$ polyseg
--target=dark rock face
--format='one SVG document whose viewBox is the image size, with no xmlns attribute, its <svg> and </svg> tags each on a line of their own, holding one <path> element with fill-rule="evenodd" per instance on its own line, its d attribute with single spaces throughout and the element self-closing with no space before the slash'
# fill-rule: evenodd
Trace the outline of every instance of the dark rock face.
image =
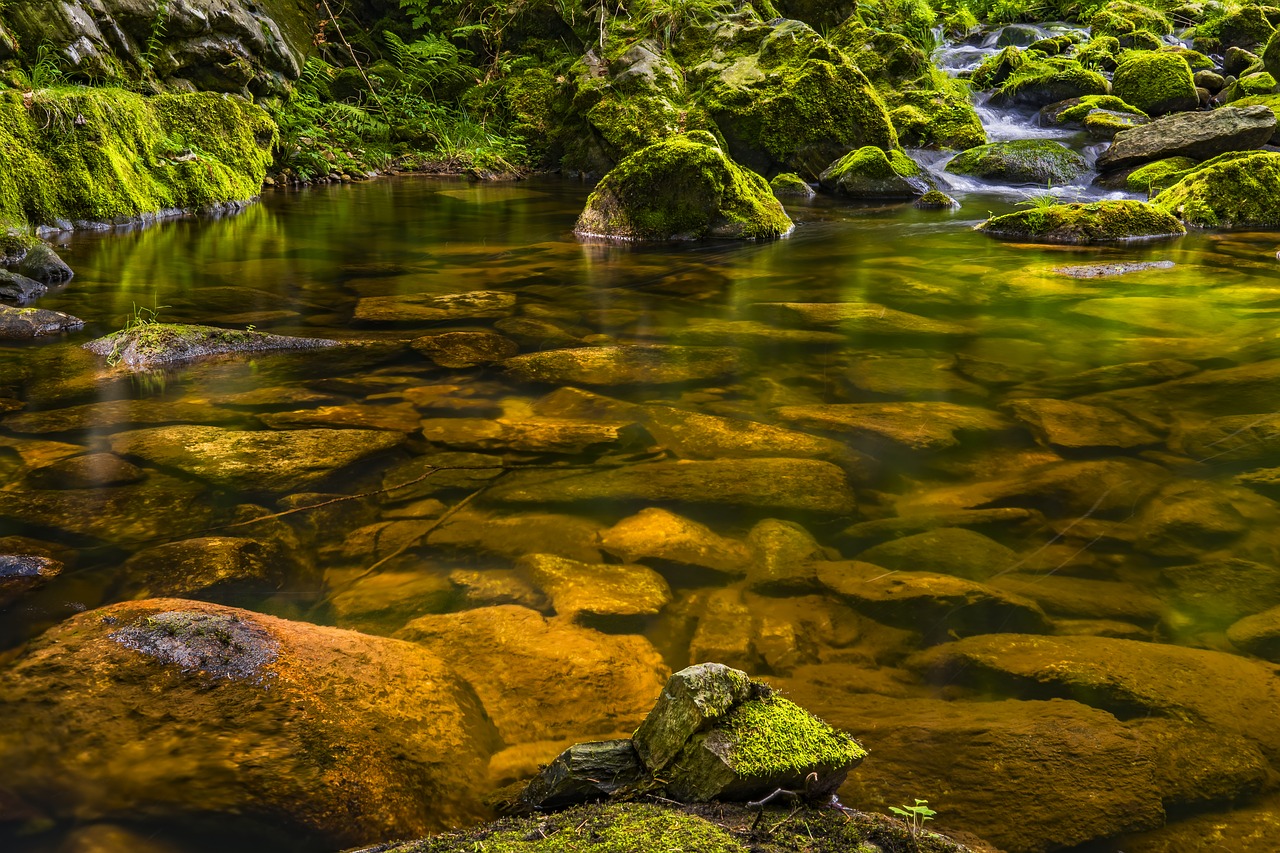
<svg viewBox="0 0 1280 853">
<path fill-rule="evenodd" d="M 25 303 L 45 294 L 48 290 L 47 286 L 31 278 L 5 270 L 0 269 L 0 299 L 20 303 Z"/>
<path fill-rule="evenodd" d="M 1208 112 L 1194 112 L 1171 115 L 1117 134 L 1111 146 L 1097 160 L 1100 171 L 1115 171 L 1170 157 L 1183 156 L 1198 160 L 1206 160 L 1226 152 L 1255 149 L 1267 143 L 1276 128 L 1276 116 L 1269 108 L 1262 105 L 1243 108 L 1225 107 Z"/>
<path fill-rule="evenodd" d="M 33 555 L 0 555 L 0 609 L 5 608 L 25 595 L 43 585 L 50 579 L 61 573 L 64 564 L 49 557 Z"/>
<path fill-rule="evenodd" d="M 42 244 L 38 244 L 29 250 L 17 270 L 22 275 L 45 284 L 56 284 L 68 281 L 74 276 L 73 270 L 58 255 L 52 248 Z"/>
<path fill-rule="evenodd" d="M 84 322 L 78 318 L 60 312 L 31 308 L 16 308 L 0 305 L 0 340 L 21 340 L 44 336 L 55 335 L 65 332 L 77 330 L 83 327 Z"/>
<path fill-rule="evenodd" d="M 28 0 L 5 9 L 4 21 L 22 46 L 33 53 L 36 45 L 49 42 L 76 73 L 90 78 L 122 67 L 141 70 L 145 66 L 166 82 L 184 81 L 206 90 L 263 94 L 282 90 L 286 81 L 296 79 L 311 48 L 317 14 L 313 4 L 304 0 L 76 0 Z M 150 48 L 156 20 L 164 20 L 164 36 L 157 51 Z"/>
<path fill-rule="evenodd" d="M 565 751 L 529 784 L 519 797 L 522 803 L 532 809 L 556 809 L 587 802 L 602 800 L 629 786 L 636 785 L 644 780 L 645 773 L 631 739 L 576 744 Z"/>
</svg>

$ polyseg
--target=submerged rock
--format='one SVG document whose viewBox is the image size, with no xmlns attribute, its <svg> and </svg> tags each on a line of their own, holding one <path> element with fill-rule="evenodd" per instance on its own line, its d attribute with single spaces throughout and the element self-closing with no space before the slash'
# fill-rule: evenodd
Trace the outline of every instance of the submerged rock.
<svg viewBox="0 0 1280 853">
<path fill-rule="evenodd" d="M 246 431 L 197 426 L 172 426 L 121 433 L 111 437 L 111 448 L 117 455 L 138 457 L 154 464 L 174 468 L 193 477 L 221 487 L 249 491 L 284 492 L 312 485 L 339 470 L 369 456 L 399 446 L 405 439 L 402 434 L 378 430 L 341 429 Z"/>
<path fill-rule="evenodd" d="M 1165 158 L 1182 157 L 1203 161 L 1227 152 L 1255 149 L 1267 143 L 1276 128 L 1276 115 L 1265 106 L 1225 107 L 1207 112 L 1193 112 L 1167 116 L 1138 127 L 1117 134 L 1111 146 L 1098 157 L 1097 166 L 1101 171 L 1118 171 Z"/>
<path fill-rule="evenodd" d="M 616 618 L 654 616 L 670 603 L 672 596 L 670 588 L 661 575 L 645 566 L 630 564 L 589 564 L 549 554 L 530 554 L 518 561 L 515 569 L 526 574 L 535 585 L 545 593 L 556 613 L 586 622 Z"/>
<path fill-rule="evenodd" d="M 894 403 L 860 403 L 807 406 L 786 406 L 773 410 L 779 418 L 806 428 L 848 434 L 912 450 L 937 451 L 960 445 L 965 435 L 1005 431 L 1011 428 L 1012 423 L 999 414 L 988 409 L 943 402 L 898 402 Z"/>
<path fill-rule="evenodd" d="M 271 351 L 316 349 L 338 346 L 339 342 L 333 340 L 280 336 L 257 332 L 225 329 L 194 325 L 159 323 L 145 323 L 95 340 L 83 345 L 89 351 L 107 358 L 109 365 L 121 364 L 134 369 L 145 369 L 163 365 L 187 362 L 206 357 Z"/>
<path fill-rule="evenodd" d="M 620 521 L 600 535 L 600 546 L 604 551 L 626 561 L 653 559 L 683 565 L 699 567 L 730 575 L 743 575 L 751 561 L 751 552 L 742 542 L 720 536 L 706 526 L 661 508 L 651 507 Z"/>
<path fill-rule="evenodd" d="M 502 361 L 517 354 L 520 348 L 513 340 L 491 332 L 459 331 L 425 336 L 415 339 L 412 344 L 413 348 L 441 367 L 459 369 L 481 366 Z"/>
<path fill-rule="evenodd" d="M 663 384 L 713 379 L 743 371 L 751 362 L 747 351 L 732 347 L 689 347 L 666 345 L 629 345 L 573 348 L 524 354 L 507 360 L 503 366 L 515 379 L 552 384 L 575 384 L 605 386 L 644 384 Z"/>
<path fill-rule="evenodd" d="M 1121 200 L 1057 205 L 1021 211 L 994 217 L 980 224 L 978 230 L 1001 239 L 1035 243 L 1066 244 L 1092 244 L 1166 238 L 1185 235 L 1186 229 L 1179 221 L 1160 208 L 1135 200 Z"/>
<path fill-rule="evenodd" d="M 384 324 L 413 324 L 484 319 L 509 318 L 515 312 L 516 294 L 500 291 L 477 290 L 463 293 L 443 294 L 423 294 L 365 297 L 357 302 L 353 318 L 355 323 Z"/>
<path fill-rule="evenodd" d="M 0 340 L 21 340 L 79 330 L 85 325 L 83 320 L 60 312 L 42 309 L 28 308 L 17 308 L 0 305 Z"/>
<path fill-rule="evenodd" d="M 64 567 L 60 561 L 44 556 L 26 554 L 22 555 L 0 555 L 0 611 L 59 575 Z"/>
<path fill-rule="evenodd" d="M 910 199 L 922 196 L 935 187 L 925 171 L 909 157 L 900 151 L 886 151 L 873 146 L 866 146 L 844 156 L 826 168 L 818 178 L 824 191 L 855 199 Z"/>
<path fill-rule="evenodd" d="M 581 235 L 648 241 L 719 239 L 751 239 L 779 237 L 791 232 L 793 224 L 763 178 L 733 162 L 708 132 L 696 132 L 651 145 L 625 158 L 601 180 L 592 193 L 574 229 Z"/>
<path fill-rule="evenodd" d="M 0 759 L 8 770 L 0 788 L 58 818 L 134 818 L 140 813 L 178 821 L 198 815 L 256 819 L 332 846 L 365 843 L 410 832 L 429 832 L 472 817 L 494 733 L 474 695 L 437 656 L 413 644 L 280 619 L 233 608 L 173 599 L 119 604 L 70 618 L 35 641 L 0 677 L 0 692 L 11 724 L 0 736 Z"/>
<path fill-rule="evenodd" d="M 297 564 L 281 544 L 270 541 L 229 537 L 204 537 L 160 545 L 140 552 L 129 559 L 123 568 L 126 593 L 135 598 L 166 597 L 197 597 L 204 600 L 217 600 L 219 593 L 231 588 L 256 587 L 263 590 L 278 588 L 288 580 L 296 581 Z"/>
</svg>

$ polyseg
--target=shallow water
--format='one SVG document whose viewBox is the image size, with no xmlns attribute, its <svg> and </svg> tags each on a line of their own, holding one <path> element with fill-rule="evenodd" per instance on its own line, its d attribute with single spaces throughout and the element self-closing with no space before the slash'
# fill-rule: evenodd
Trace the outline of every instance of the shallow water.
<svg viewBox="0 0 1280 853">
<path fill-rule="evenodd" d="M 1239 653 L 1223 636 L 1229 624 L 1177 567 L 1239 556 L 1274 570 L 1280 550 L 1274 487 L 1249 473 L 1280 464 L 1262 436 L 1237 442 L 1241 427 L 1214 418 L 1274 412 L 1280 391 L 1264 379 L 1216 391 L 1212 371 L 1268 369 L 1280 355 L 1275 319 L 1280 297 L 1275 233 L 1192 234 L 1178 241 L 1091 249 L 1005 245 L 971 231 L 987 214 L 1013 210 L 1014 192 L 968 195 L 958 211 L 919 211 L 909 206 L 856 207 L 825 200 L 789 208 L 798 225 L 791 238 L 767 243 L 645 247 L 579 242 L 570 231 L 587 189 L 557 180 L 488 186 L 424 177 L 270 194 L 238 217 L 175 222 L 137 232 L 71 235 L 62 250 L 78 276 L 38 304 L 85 318 L 87 331 L 62 341 L 0 347 L 0 395 L 24 404 L 0 420 L 0 484 L 23 499 L 0 504 L 0 537 L 28 537 L 68 564 L 65 573 L 0 615 L 0 648 L 12 649 L 73 614 L 139 594 L 126 559 L 145 548 L 210 531 L 278 540 L 308 567 L 271 584 L 225 584 L 207 594 L 222 604 L 390 635 L 416 615 L 476 606 L 476 599 L 436 596 L 343 614 L 332 601 L 371 568 L 447 579 L 452 571 L 504 572 L 522 552 L 554 550 L 580 557 L 596 533 L 648 506 L 662 506 L 739 540 L 763 517 L 798 522 L 833 559 L 849 559 L 898 533 L 843 533 L 852 523 L 984 507 L 1024 507 L 1026 516 L 976 528 L 1010 550 L 1005 564 L 970 567 L 985 582 L 1040 602 L 1050 634 L 1118 637 Z M 436 491 L 437 508 L 394 492 L 361 501 L 362 510 L 308 527 L 307 512 L 287 517 L 290 534 L 266 524 L 228 530 L 224 525 L 328 496 L 371 493 L 403 477 L 414 457 L 481 446 L 467 434 L 497 417 L 520 422 L 555 409 L 542 401 L 564 383 L 519 381 L 497 367 L 444 369 L 401 342 L 444 331 L 494 329 L 495 319 L 363 325 L 352 321 L 361 298 L 477 291 L 513 293 L 516 317 L 538 320 L 550 347 L 525 340 L 521 353 L 578 342 L 734 346 L 749 353 L 732 373 L 704 380 L 589 387 L 611 398 L 790 429 L 829 440 L 859 455 L 836 460 L 852 473 L 859 507 L 854 513 L 725 504 L 715 496 L 533 504 L 477 498 L 445 523 L 403 552 L 378 540 L 377 524 L 413 522 L 412 536 L 473 493 L 474 482 Z M 959 626 L 935 609 L 891 620 L 818 582 L 748 594 L 738 636 L 698 639 L 697 624 L 747 582 L 641 558 L 664 575 L 676 596 L 659 617 L 595 617 L 592 629 L 647 636 L 673 670 L 706 650 L 780 684 L 840 726 L 866 725 L 867 694 L 923 702 L 955 697 L 959 707 L 1020 692 L 984 694 L 973 684 L 930 681 L 905 664 L 913 651 L 951 638 L 1004 630 L 1004 623 Z M 35 470 L 87 450 L 102 451 L 123 431 L 165 424 L 205 424 L 229 430 L 353 425 L 351 418 L 415 432 L 419 419 L 476 418 L 297 487 L 260 489 L 212 485 L 182 466 L 130 457 L 148 476 L 141 483 L 73 491 L 45 488 Z M 258 355 L 130 376 L 80 352 L 79 344 L 123 325 L 141 305 L 164 320 L 393 344 L 377 350 Z M 727 441 L 683 444 L 651 426 L 639 445 L 556 452 L 511 445 L 483 450 L 507 466 L 645 464 L 659 458 L 711 459 L 761 455 Z M 1013 400 L 1076 399 L 1088 395 L 1141 439 L 1108 444 L 1112 423 L 1071 422 L 1047 437 Z M 849 805 L 877 807 L 919 796 L 963 827 L 969 805 L 925 776 L 845 793 Z M 910 416 L 920 428 L 848 428 L 815 419 L 812 406 L 902 401 L 926 405 Z M 843 325 L 784 318 L 759 303 L 855 303 L 880 305 L 876 318 Z M 1063 265 L 1172 260 L 1173 268 L 1080 281 L 1052 272 Z M 999 422 L 926 442 L 918 437 L 943 420 L 938 403 L 959 404 Z M 184 850 L 199 850 L 208 831 L 148 823 L 143 815 L 116 815 Z M 68 825 L 60 826 L 2 843 L 32 850 L 56 850 Z M 1235 618 L 1280 604 L 1227 588 Z M 587 706 L 550 710 L 581 725 L 580 737 L 604 735 Z M 948 561 L 916 553 L 905 568 L 930 572 Z M 1066 486 L 1008 485 L 1061 472 Z M 1161 385 L 1173 375 L 1207 380 L 1194 387 Z M 1082 463 L 1106 470 L 1076 477 Z"/>
</svg>

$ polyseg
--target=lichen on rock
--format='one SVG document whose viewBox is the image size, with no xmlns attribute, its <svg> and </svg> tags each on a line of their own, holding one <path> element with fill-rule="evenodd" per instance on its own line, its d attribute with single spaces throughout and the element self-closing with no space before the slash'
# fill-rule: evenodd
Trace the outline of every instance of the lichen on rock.
<svg viewBox="0 0 1280 853">
<path fill-rule="evenodd" d="M 738 165 L 721 150 L 713 136 L 705 132 L 694 132 L 653 144 L 627 157 L 603 178 L 591 195 L 574 229 L 581 235 L 645 241 L 772 238 L 786 235 L 794 226 L 762 177 Z"/>
</svg>

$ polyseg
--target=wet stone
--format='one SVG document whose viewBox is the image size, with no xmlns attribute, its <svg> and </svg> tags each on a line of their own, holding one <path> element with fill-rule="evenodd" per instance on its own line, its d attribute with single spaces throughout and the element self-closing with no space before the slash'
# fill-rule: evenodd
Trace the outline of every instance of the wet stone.
<svg viewBox="0 0 1280 853">
<path fill-rule="evenodd" d="M 84 321 L 70 315 L 50 310 L 30 308 L 17 308 L 0 305 L 0 340 L 22 340 L 80 330 L 84 325 Z"/>
<path fill-rule="evenodd" d="M 279 544 L 263 540 L 214 536 L 169 543 L 144 550 L 131 557 L 123 567 L 125 592 L 132 598 L 187 597 L 216 600 L 229 589 L 243 589 L 248 587 L 277 588 L 288 580 L 297 580 L 298 566 Z"/>
<path fill-rule="evenodd" d="M 26 475 L 26 482 L 36 489 L 82 489 L 101 488 L 139 483 L 148 476 L 145 471 L 113 454 L 107 453 L 92 453 L 60 460 L 49 465 L 31 470 Z"/>
<path fill-rule="evenodd" d="M 428 543 L 434 547 L 447 547 L 495 555 L 515 560 L 527 554 L 551 554 L 588 563 L 605 562 L 599 550 L 599 536 L 603 525 L 582 516 L 544 512 L 510 513 L 497 514 L 468 508 L 452 515 L 429 534 Z"/>
<path fill-rule="evenodd" d="M 520 573 L 509 570 L 482 570 L 456 569 L 449 573 L 448 578 L 462 602 L 472 608 L 513 604 L 540 611 L 546 606 L 545 598 Z"/>
<path fill-rule="evenodd" d="M 382 488 L 388 491 L 387 499 L 399 502 L 419 499 L 446 492 L 459 490 L 474 491 L 501 474 L 505 464 L 500 456 L 460 452 L 437 452 L 418 456 L 407 462 L 391 467 L 383 477 Z"/>
<path fill-rule="evenodd" d="M 939 399 L 952 400 L 959 398 L 981 399 L 988 395 L 986 389 L 953 372 L 953 361 L 949 359 L 923 358 L 874 358 L 857 361 L 847 372 L 848 380 L 853 387 L 870 393 L 909 399 Z"/>
<path fill-rule="evenodd" d="M 1280 606 L 1275 606 L 1241 619 L 1230 626 L 1227 630 L 1226 636 L 1232 645 L 1246 653 L 1276 663 L 1280 663 Z"/>
<path fill-rule="evenodd" d="M 257 419 L 272 429 L 337 428 L 377 429 L 406 433 L 412 432 L 419 427 L 419 413 L 410 405 L 353 405 L 324 406 L 294 411 L 260 414 Z"/>
<path fill-rule="evenodd" d="M 520 348 L 515 341 L 494 333 L 477 331 L 457 331 L 425 336 L 415 339 L 412 344 L 413 348 L 440 367 L 452 369 L 461 369 L 486 365 L 500 362 L 517 354 Z"/>
<path fill-rule="evenodd" d="M 1243 618 L 1280 605 L 1280 567 L 1237 558 L 1226 558 L 1161 568 L 1161 577 L 1170 589 L 1172 610 L 1167 619 L 1176 626 L 1185 629 L 1190 625 L 1211 629 L 1223 629 Z"/>
<path fill-rule="evenodd" d="M 30 554 L 0 554 L 0 611 L 59 575 L 65 566 L 59 561 L 46 556 Z"/>
<path fill-rule="evenodd" d="M 609 554 L 628 562 L 655 560 L 708 569 L 724 574 L 740 576 L 746 572 L 752 558 L 751 551 L 740 541 L 720 536 L 704 525 L 661 508 L 651 507 L 620 521 L 600 535 L 600 547 Z"/>
<path fill-rule="evenodd" d="M 497 420 L 458 417 L 454 418 L 429 418 L 421 421 L 422 437 L 433 444 L 461 451 L 551 453 L 577 455 L 591 452 L 598 453 L 642 449 L 652 441 L 643 428 L 633 423 L 551 419 Z"/>
<path fill-rule="evenodd" d="M 582 346 L 582 337 L 551 321 L 528 317 L 510 317 L 498 320 L 494 324 L 494 328 L 520 346 L 536 349 L 551 349 Z"/>
<path fill-rule="evenodd" d="M 23 304 L 41 296 L 48 292 L 48 286 L 38 281 L 0 268 L 0 300 L 4 300 Z"/>
<path fill-rule="evenodd" d="M 427 614 L 445 612 L 455 599 L 455 588 L 446 578 L 429 571 L 402 571 L 385 570 L 345 583 L 339 583 L 337 589 L 325 599 L 338 626 L 380 633 L 396 630 L 412 619 Z"/>
<path fill-rule="evenodd" d="M 577 384 L 600 386 L 651 385 L 710 380 L 744 372 L 750 361 L 747 351 L 730 347 L 689 347 L 665 345 L 630 345 L 571 348 L 524 354 L 507 360 L 503 366 L 513 378 L 523 381 L 562 385 Z"/>
<path fill-rule="evenodd" d="M 39 244 L 30 248 L 18 267 L 18 272 L 22 275 L 46 284 L 60 284 L 73 278 L 74 272 L 50 246 Z"/>
<path fill-rule="evenodd" d="M 756 457 L 773 457 L 816 458 L 839 463 L 847 469 L 866 474 L 872 463 L 861 458 L 842 443 L 806 433 L 753 420 L 727 417 L 656 404 L 647 404 L 634 412 L 635 418 L 644 424 L 655 440 L 679 457 L 689 459 L 714 459 Z"/>
<path fill-rule="evenodd" d="M 579 621 L 597 623 L 616 618 L 654 616 L 672 600 L 671 589 L 661 575 L 649 568 L 633 564 L 588 564 L 548 554 L 530 554 L 516 562 L 516 570 L 526 574 L 534 584 L 544 592 L 557 614 L 570 616 Z"/>
<path fill-rule="evenodd" d="M 1011 569 L 1017 561 L 1017 554 L 1005 546 L 977 532 L 961 528 L 940 528 L 926 532 L 904 537 L 877 545 L 858 554 L 859 560 L 899 571 L 928 571 L 981 581 Z"/>
<path fill-rule="evenodd" d="M 1152 746 L 1156 753 L 1156 782 L 1166 807 L 1227 803 L 1255 795 L 1268 787 L 1272 772 L 1266 758 L 1254 743 L 1229 730 L 1214 729 L 1179 720 L 1151 718 L 1133 720 L 1129 726 L 1132 731 Z"/>
<path fill-rule="evenodd" d="M 252 491 L 280 492 L 303 489 L 360 460 L 403 444 L 404 435 L 392 432 L 354 429 L 317 429 L 250 432 L 200 426 L 173 426 L 122 433 L 111 438 L 111 449 L 119 455 L 139 457 L 156 465 L 173 468 L 195 478 L 223 487 Z"/>
<path fill-rule="evenodd" d="M 638 785 L 645 780 L 646 775 L 631 739 L 615 740 L 575 744 L 562 753 L 533 779 L 520 795 L 520 803 L 529 808 L 539 810 L 556 810 L 567 806 L 606 799 L 618 792 Z"/>
<path fill-rule="evenodd" d="M 179 402 L 146 400 L 119 400 L 66 407 L 41 411 L 30 411 L 10 416 L 4 420 L 4 426 L 11 431 L 27 434 L 41 434 L 93 430 L 99 432 L 113 431 L 131 426 L 147 426 L 167 424 L 226 424 L 243 420 L 243 415 L 209 406 Z"/>
<path fill-rule="evenodd" d="M 1044 517 L 1035 511 L 1018 507 L 969 510 L 899 516 L 856 523 L 844 529 L 839 535 L 842 540 L 855 544 L 862 543 L 864 547 L 884 541 L 940 528 L 962 527 L 967 528 L 991 526 L 998 527 L 1016 527 L 1043 523 Z"/>
<path fill-rule="evenodd" d="M 963 435 L 1003 431 L 1011 428 L 1011 423 L 1002 416 L 987 409 L 942 402 L 901 402 L 897 403 L 857 403 L 810 406 L 785 406 L 773 410 L 778 418 L 805 428 L 852 434 L 859 437 L 879 440 L 911 450 L 936 451 L 958 446 Z"/>
<path fill-rule="evenodd" d="M 688 667 L 672 675 L 662 690 L 656 704 L 632 737 L 638 756 L 651 773 L 661 773 L 680 752 L 689 739 L 709 724 L 721 719 L 729 710 L 749 697 L 752 691 L 750 679 L 746 673 L 718 663 L 704 663 Z"/>
<path fill-rule="evenodd" d="M 131 369 L 144 369 L 196 360 L 207 357 L 291 350 L 313 350 L 340 346 L 335 340 L 279 336 L 258 332 L 194 325 L 159 323 L 147 323 L 103 337 L 82 345 L 85 349 L 97 355 L 106 357 L 109 364 L 120 364 Z"/>
<path fill-rule="evenodd" d="M 805 528 L 797 523 L 774 519 L 764 519 L 752 527 L 747 540 L 753 554 L 753 560 L 747 576 L 749 586 L 755 591 L 776 594 L 812 591 L 818 584 L 813 561 L 826 559 L 830 556 Z"/>
<path fill-rule="evenodd" d="M 988 580 L 989 585 L 1035 602 L 1048 613 L 1057 616 L 1124 621 L 1147 627 L 1155 626 L 1165 615 L 1166 605 L 1160 598 L 1131 583 L 1071 577 L 1057 574 L 1035 574 L 1012 572 Z"/>
<path fill-rule="evenodd" d="M 1131 262 L 1073 265 L 1053 268 L 1053 272 L 1067 277 L 1079 279 L 1110 278 L 1143 271 L 1172 269 L 1175 265 L 1173 261 L 1164 261 L 1148 262 Z"/>
<path fill-rule="evenodd" d="M 110 633 L 107 637 L 118 644 L 167 664 L 174 664 L 186 671 L 203 673 L 215 678 L 258 681 L 264 676 L 263 669 L 276 660 L 280 646 L 271 634 L 253 622 L 218 613 L 166 611 L 152 614 Z"/>
<path fill-rule="evenodd" d="M 1183 377 L 1197 372 L 1196 366 L 1187 362 L 1170 359 L 1109 365 L 1069 375 L 1042 379 L 1014 388 L 1010 396 L 1023 397 L 1071 397 L 1133 387 L 1158 384 Z"/>
<path fill-rule="evenodd" d="M 198 499 L 204 490 L 197 485 L 167 477 L 151 475 L 145 483 L 108 488 L 8 491 L 0 490 L 0 517 L 16 520 L 23 524 L 111 542 L 126 542 L 156 538 L 170 538 L 192 533 L 207 525 L 211 508 Z"/>
<path fill-rule="evenodd" d="M 714 346 L 743 346 L 747 347 L 777 345 L 802 347 L 843 345 L 847 340 L 846 336 L 837 332 L 783 328 L 751 320 L 727 320 L 703 318 L 691 318 L 685 328 L 676 333 L 679 339 L 687 343 Z"/>
<path fill-rule="evenodd" d="M 467 293 L 435 295 L 425 294 L 401 296 L 382 296 L 361 298 L 357 304 L 354 315 L 354 322 L 376 324 L 400 324 L 499 318 L 509 317 L 513 314 L 517 298 L 513 293 L 480 290 Z"/>
<path fill-rule="evenodd" d="M 1097 448 L 1129 449 L 1161 443 L 1159 438 L 1137 423 L 1113 410 L 1071 402 L 1045 398 L 1039 399 L 1023 398 L 1006 405 L 1012 415 L 1027 426 L 1036 437 L 1046 445 L 1070 449 Z"/>
<path fill-rule="evenodd" d="M 936 320 L 896 310 L 877 303 L 757 303 L 750 306 L 751 313 L 788 325 L 812 328 L 838 328 L 844 331 L 889 336 L 912 335 L 943 337 L 962 336 L 971 334 L 966 328 L 954 323 Z"/>
</svg>

